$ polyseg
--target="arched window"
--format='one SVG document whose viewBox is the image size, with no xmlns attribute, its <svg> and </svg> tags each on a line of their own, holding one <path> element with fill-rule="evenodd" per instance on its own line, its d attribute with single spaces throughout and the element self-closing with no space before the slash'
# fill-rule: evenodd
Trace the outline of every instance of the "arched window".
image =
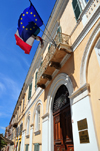
<svg viewBox="0 0 100 151">
<path fill-rule="evenodd" d="M 28 114 L 27 121 L 27 135 L 29 135 L 29 131 L 30 121 L 30 116 Z"/>
<path fill-rule="evenodd" d="M 39 131 L 40 129 L 40 105 L 38 105 L 36 110 L 35 123 L 35 131 Z"/>
</svg>

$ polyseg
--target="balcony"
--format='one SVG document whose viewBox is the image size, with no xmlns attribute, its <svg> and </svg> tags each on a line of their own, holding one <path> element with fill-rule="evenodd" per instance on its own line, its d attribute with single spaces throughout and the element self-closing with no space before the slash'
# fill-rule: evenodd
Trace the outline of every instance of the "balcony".
<svg viewBox="0 0 100 151">
<path fill-rule="evenodd" d="M 16 128 L 18 124 L 18 121 L 15 117 L 13 120 L 13 127 Z"/>
<path fill-rule="evenodd" d="M 56 44 L 56 46 L 52 45 L 51 45 L 49 50 L 48 51 L 48 52 L 45 57 L 41 66 L 38 71 L 37 78 L 37 86 L 42 88 L 45 89 L 46 82 L 49 80 L 49 81 L 52 80 L 52 75 L 57 68 L 59 70 L 61 67 L 61 62 L 67 54 L 67 56 L 70 56 L 71 52 L 72 53 L 70 41 L 70 36 L 62 33 L 58 33 L 55 38 L 54 40 Z"/>
</svg>

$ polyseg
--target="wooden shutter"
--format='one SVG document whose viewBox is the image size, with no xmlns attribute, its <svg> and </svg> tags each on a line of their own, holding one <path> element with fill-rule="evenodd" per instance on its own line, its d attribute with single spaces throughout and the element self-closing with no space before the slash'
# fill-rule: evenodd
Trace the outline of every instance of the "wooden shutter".
<svg viewBox="0 0 100 151">
<path fill-rule="evenodd" d="M 32 82 L 29 87 L 29 89 L 28 100 L 29 100 L 31 96 L 32 86 Z"/>
<path fill-rule="evenodd" d="M 77 21 L 79 17 L 81 12 L 81 6 L 78 0 L 73 0 L 72 3 L 73 8 L 76 19 Z"/>
<path fill-rule="evenodd" d="M 35 144 L 34 145 L 34 151 L 39 151 L 39 144 L 37 143 Z"/>
<path fill-rule="evenodd" d="M 38 72 L 36 72 L 35 79 L 35 90 L 37 87 L 37 76 Z"/>
</svg>

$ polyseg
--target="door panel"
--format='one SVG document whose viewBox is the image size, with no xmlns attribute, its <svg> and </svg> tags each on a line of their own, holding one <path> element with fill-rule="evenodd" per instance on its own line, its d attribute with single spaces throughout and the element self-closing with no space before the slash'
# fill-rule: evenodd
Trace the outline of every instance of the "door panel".
<svg viewBox="0 0 100 151">
<path fill-rule="evenodd" d="M 54 151 L 74 151 L 73 145 L 72 134 L 72 130 L 71 119 L 70 106 L 66 107 L 65 109 L 58 111 L 60 112 L 54 113 L 54 117 L 53 115 L 54 119 Z"/>
</svg>

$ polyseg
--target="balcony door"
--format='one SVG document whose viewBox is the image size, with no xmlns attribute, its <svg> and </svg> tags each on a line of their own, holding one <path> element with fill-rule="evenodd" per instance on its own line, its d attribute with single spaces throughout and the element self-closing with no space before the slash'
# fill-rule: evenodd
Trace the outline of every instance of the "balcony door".
<svg viewBox="0 0 100 151">
<path fill-rule="evenodd" d="M 53 115 L 54 131 L 54 151 L 74 151 L 73 143 L 72 130 L 71 118 L 70 103 L 68 96 L 69 94 L 67 89 L 63 84 L 58 90 L 54 99 L 53 111 Z"/>
</svg>

